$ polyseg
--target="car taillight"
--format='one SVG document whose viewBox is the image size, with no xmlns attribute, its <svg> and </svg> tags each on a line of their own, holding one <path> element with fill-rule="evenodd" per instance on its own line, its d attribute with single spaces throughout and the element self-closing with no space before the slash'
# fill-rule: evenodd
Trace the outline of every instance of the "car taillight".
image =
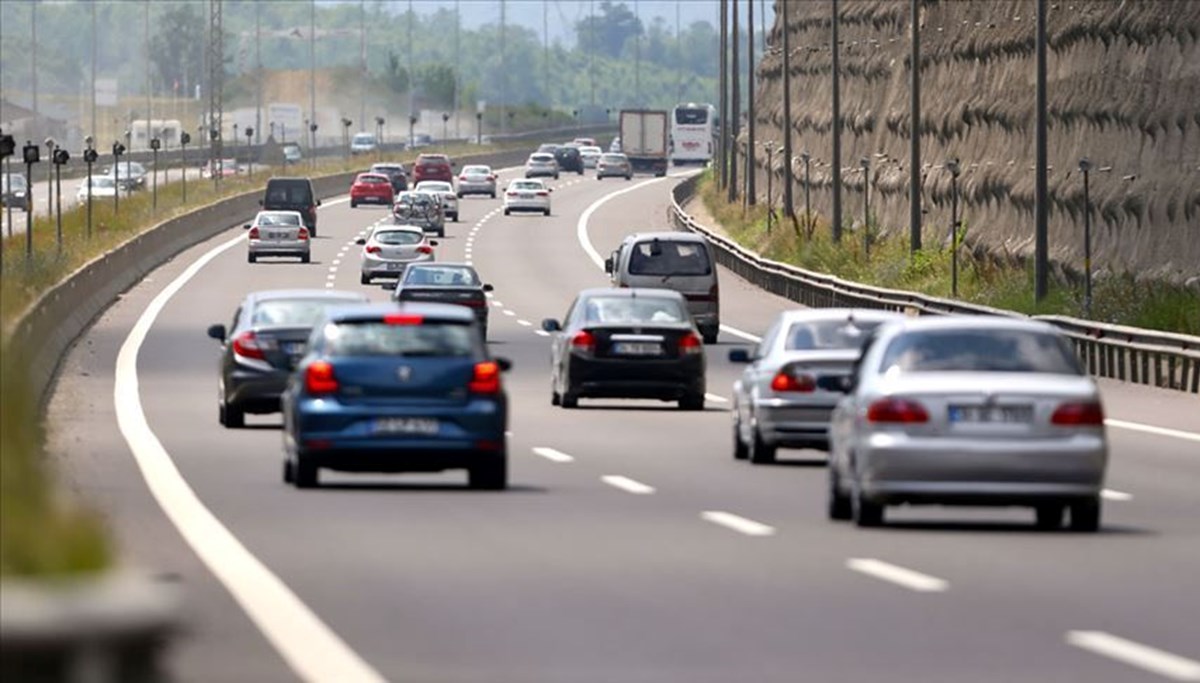
<svg viewBox="0 0 1200 683">
<path fill-rule="evenodd" d="M 433 247 L 426 245 L 421 245 L 416 248 L 417 253 L 426 254 L 433 254 L 434 252 Z"/>
<path fill-rule="evenodd" d="M 473 394 L 480 394 L 489 395 L 499 393 L 501 388 L 499 365 L 493 361 L 478 362 L 474 367 L 472 378 L 468 385 L 468 391 Z"/>
<path fill-rule="evenodd" d="M 701 353 L 703 349 L 703 344 L 701 339 L 694 333 L 689 332 L 679 340 L 679 350 L 681 355 L 693 355 Z"/>
<path fill-rule="evenodd" d="M 307 367 L 305 375 L 305 383 L 306 391 L 311 395 L 322 395 L 336 393 L 339 387 L 332 364 L 326 361 L 315 361 Z"/>
<path fill-rule="evenodd" d="M 494 181 L 496 180 L 496 176 L 494 175 L 490 175 L 486 177 L 488 181 Z"/>
<path fill-rule="evenodd" d="M 265 360 L 265 344 L 260 343 L 253 331 L 244 331 L 233 338 L 232 343 L 232 349 L 235 355 L 245 358 Z"/>
<path fill-rule="evenodd" d="M 256 226 L 251 228 L 248 234 L 249 239 L 260 239 L 260 233 L 259 228 Z"/>
<path fill-rule="evenodd" d="M 398 313 L 392 313 L 384 316 L 383 320 L 385 324 L 392 325 L 419 325 L 423 324 L 424 317 L 420 314 Z"/>
<path fill-rule="evenodd" d="M 506 191 L 506 196 L 513 197 L 519 196 L 518 195 L 518 193 L 514 191 L 508 191 L 507 193 Z"/>
<path fill-rule="evenodd" d="M 813 392 L 816 388 L 816 382 L 815 378 L 807 374 L 803 374 L 793 375 L 785 370 L 781 370 L 772 378 L 771 385 L 771 389 L 776 392 L 795 392 L 808 393 Z"/>
<path fill-rule="evenodd" d="M 376 254 L 381 252 L 381 248 L 375 245 L 365 246 L 364 252 L 371 254 Z"/>
<path fill-rule="evenodd" d="M 310 206 L 308 211 L 310 218 L 315 219 L 317 215 L 317 207 L 314 205 Z"/>
<path fill-rule="evenodd" d="M 304 227 L 300 227 L 298 233 L 298 240 L 305 241 L 309 239 L 309 231 Z"/>
<path fill-rule="evenodd" d="M 876 423 L 926 423 L 930 416 L 922 405 L 914 401 L 903 399 L 888 398 L 879 400 L 871 404 L 867 410 L 867 420 Z"/>
<path fill-rule="evenodd" d="M 719 302 L 719 285 L 715 283 L 711 287 L 709 291 L 709 299 L 714 302 Z"/>
<path fill-rule="evenodd" d="M 589 332 L 585 330 L 575 334 L 571 341 L 571 345 L 573 349 L 590 353 L 595 350 L 595 337 Z"/>
<path fill-rule="evenodd" d="M 1104 424 L 1104 416 L 1101 404 L 1096 402 L 1081 402 L 1079 403 L 1064 403 L 1055 410 L 1051 417 L 1051 424 L 1062 426 L 1099 426 Z"/>
</svg>

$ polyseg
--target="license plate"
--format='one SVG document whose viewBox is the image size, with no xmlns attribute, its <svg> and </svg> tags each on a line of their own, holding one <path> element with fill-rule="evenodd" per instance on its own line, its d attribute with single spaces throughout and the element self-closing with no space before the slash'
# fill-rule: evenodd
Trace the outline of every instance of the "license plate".
<svg viewBox="0 0 1200 683">
<path fill-rule="evenodd" d="M 287 238 L 287 233 L 282 231 L 268 231 L 267 234 L 268 239 L 277 240 L 282 240 Z"/>
<path fill-rule="evenodd" d="M 641 356 L 662 355 L 662 344 L 645 342 L 618 342 L 613 345 L 613 353 L 617 355 L 630 355 Z"/>
<path fill-rule="evenodd" d="M 948 416 L 950 423 L 1027 423 L 1032 421 L 1032 406 L 950 406 Z"/>
<path fill-rule="evenodd" d="M 377 418 L 372 423 L 372 433 L 388 435 L 433 435 L 439 431 L 439 423 L 437 419 L 431 418 L 394 418 Z"/>
<path fill-rule="evenodd" d="M 401 262 L 388 262 L 386 265 L 387 270 L 393 270 L 391 271 L 402 270 L 405 266 L 405 264 Z"/>
<path fill-rule="evenodd" d="M 521 193 L 520 196 L 521 199 L 533 199 L 535 195 L 531 193 Z"/>
<path fill-rule="evenodd" d="M 293 356 L 304 355 L 306 343 L 302 342 L 286 342 L 281 345 L 281 347 L 284 353 Z"/>
</svg>

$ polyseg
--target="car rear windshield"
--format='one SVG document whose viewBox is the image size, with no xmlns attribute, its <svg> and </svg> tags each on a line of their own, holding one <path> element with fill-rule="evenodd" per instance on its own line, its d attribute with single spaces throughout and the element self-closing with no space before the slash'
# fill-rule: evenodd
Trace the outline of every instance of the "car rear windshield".
<svg viewBox="0 0 1200 683">
<path fill-rule="evenodd" d="M 678 300 L 661 297 L 593 297 L 586 300 L 584 307 L 584 317 L 588 323 L 628 324 L 637 323 L 677 323 L 685 321 L 688 315 Z"/>
<path fill-rule="evenodd" d="M 375 143 L 375 137 L 369 134 L 358 134 L 353 138 L 353 142 L 361 144 L 364 143 Z"/>
<path fill-rule="evenodd" d="M 410 266 L 407 270 L 404 280 L 405 285 L 463 286 L 478 286 L 479 282 L 474 272 L 469 267 L 441 266 Z"/>
<path fill-rule="evenodd" d="M 418 159 L 418 163 L 425 165 L 444 165 L 449 163 L 449 158 L 441 155 L 423 155 Z"/>
<path fill-rule="evenodd" d="M 390 180 L 386 176 L 380 175 L 364 175 L 359 175 L 357 180 L 362 183 L 369 184 L 381 184 L 390 183 Z"/>
<path fill-rule="evenodd" d="M 297 226 L 301 224 L 300 218 L 298 214 L 290 213 L 260 213 L 257 222 L 259 226 Z"/>
<path fill-rule="evenodd" d="M 514 181 L 511 186 L 514 190 L 533 191 L 537 191 L 544 190 L 546 187 L 539 182 L 533 181 Z"/>
<path fill-rule="evenodd" d="M 478 333 L 467 323 L 428 321 L 421 324 L 390 324 L 380 321 L 346 322 L 328 325 L 325 330 L 326 352 L 332 356 L 470 357 L 476 353 L 475 342 Z"/>
<path fill-rule="evenodd" d="M 463 169 L 462 173 L 465 175 L 488 175 L 491 173 L 491 169 L 486 166 L 468 166 Z"/>
<path fill-rule="evenodd" d="M 417 244 L 424 240 L 424 234 L 408 230 L 389 230 L 374 232 L 373 239 L 380 244 L 392 246 L 399 246 Z"/>
<path fill-rule="evenodd" d="M 620 154 L 602 154 L 601 160 L 607 163 L 624 163 L 627 159 L 624 155 Z"/>
<path fill-rule="evenodd" d="M 712 271 L 707 251 L 701 243 L 688 241 L 652 240 L 635 244 L 629 260 L 629 273 L 635 275 L 663 275 L 696 276 L 709 275 Z"/>
<path fill-rule="evenodd" d="M 795 323 L 789 329 L 785 344 L 786 350 L 849 349 L 859 349 L 869 333 L 879 325 L 880 321 L 852 321 L 844 319 L 840 320 L 826 320 Z"/>
<path fill-rule="evenodd" d="M 685 125 L 697 125 L 707 123 L 708 117 L 708 110 L 705 108 L 679 108 L 675 110 L 675 123 Z"/>
<path fill-rule="evenodd" d="M 418 206 L 431 206 L 437 201 L 432 195 L 420 193 L 412 193 L 404 195 L 399 199 L 399 203 L 404 204 L 408 204 Z"/>
<path fill-rule="evenodd" d="M 892 341 L 885 353 L 881 368 L 885 372 L 997 372 L 1081 375 L 1082 371 L 1075 357 L 1062 338 L 1052 334 L 1025 330 L 981 329 L 977 330 L 933 330 L 907 333 Z"/>
<path fill-rule="evenodd" d="M 326 309 L 332 306 L 350 303 L 349 301 L 333 299 L 275 299 L 258 302 L 255 306 L 251 318 L 251 324 L 256 327 L 286 326 L 291 327 L 311 327 L 317 324 L 324 316 Z"/>
<path fill-rule="evenodd" d="M 530 157 L 530 162 L 543 163 L 549 163 L 554 161 L 554 156 L 550 154 L 535 154 Z"/>
<path fill-rule="evenodd" d="M 307 183 L 269 183 L 266 198 L 267 203 L 284 204 L 310 204 L 312 199 L 310 189 Z"/>
</svg>

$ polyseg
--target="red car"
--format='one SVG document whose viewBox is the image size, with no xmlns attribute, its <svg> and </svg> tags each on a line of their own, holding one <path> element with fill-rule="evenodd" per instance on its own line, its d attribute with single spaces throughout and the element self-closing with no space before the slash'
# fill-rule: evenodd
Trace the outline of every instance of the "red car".
<svg viewBox="0 0 1200 683">
<path fill-rule="evenodd" d="M 350 204 L 352 208 L 364 203 L 370 203 L 391 206 L 394 199 L 394 194 L 390 178 L 386 175 L 375 173 L 360 173 L 356 178 L 350 190 Z"/>
<path fill-rule="evenodd" d="M 445 154 L 420 154 L 413 167 L 414 182 L 419 183 L 424 180 L 435 180 L 453 183 L 452 161 Z"/>
</svg>

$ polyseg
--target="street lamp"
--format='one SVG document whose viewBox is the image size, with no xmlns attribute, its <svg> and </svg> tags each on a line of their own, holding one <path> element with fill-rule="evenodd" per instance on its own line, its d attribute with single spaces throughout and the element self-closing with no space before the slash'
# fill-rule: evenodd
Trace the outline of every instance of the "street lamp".
<svg viewBox="0 0 1200 683">
<path fill-rule="evenodd" d="M 214 190 L 219 189 L 219 185 L 223 170 L 223 165 L 221 161 L 214 156 L 217 149 L 216 143 L 220 137 L 221 131 L 214 126 L 209 128 L 210 171 L 214 185 Z"/>
<path fill-rule="evenodd" d="M 344 117 L 340 120 L 343 127 L 343 142 L 345 149 L 346 158 L 349 158 L 351 150 L 350 149 L 350 137 L 349 130 L 353 123 L 351 119 Z"/>
<path fill-rule="evenodd" d="M 15 141 L 13 135 L 0 134 L 0 159 L 3 160 L 5 172 L 5 186 L 10 188 L 12 183 L 11 168 L 11 162 L 9 158 L 15 151 Z M 11 237 L 13 232 L 12 215 L 12 202 L 4 202 L 7 216 L 8 228 L 8 236 Z M 0 265 L 2 265 L 2 253 L 0 253 Z M 2 249 L 2 240 L 0 240 L 0 249 Z M 28 191 L 26 195 L 28 198 Z"/>
<path fill-rule="evenodd" d="M 805 207 L 805 227 L 807 239 L 811 239 L 815 228 L 815 222 L 811 214 L 810 195 L 810 169 L 811 155 L 806 151 L 801 151 L 800 158 L 804 165 L 804 185 Z"/>
<path fill-rule="evenodd" d="M 119 172 L 118 174 L 120 158 L 126 151 L 126 146 L 119 141 L 115 141 L 112 146 L 112 153 L 114 158 L 113 167 L 113 172 L 115 189 L 113 197 L 114 213 L 119 215 L 119 195 L 121 187 Z"/>
<path fill-rule="evenodd" d="M 32 243 L 34 199 L 32 191 L 32 182 L 28 182 L 29 189 L 27 193 L 26 222 L 26 262 L 29 263 L 32 257 Z M 32 165 L 40 162 L 40 149 L 37 145 L 28 140 L 22 150 L 23 154 L 23 161 L 26 166 L 26 178 L 32 180 Z"/>
<path fill-rule="evenodd" d="M 482 146 L 482 124 L 483 112 L 476 112 L 477 126 L 477 144 Z"/>
<path fill-rule="evenodd" d="M 375 119 L 377 135 L 376 135 L 378 143 L 377 146 L 377 160 L 382 161 L 384 141 L 384 132 L 385 118 L 376 115 Z"/>
<path fill-rule="evenodd" d="M 316 160 L 316 136 L 318 128 L 318 124 L 314 121 L 308 124 L 308 128 L 310 133 L 310 151 L 312 156 L 311 165 L 315 168 Z"/>
<path fill-rule="evenodd" d="M 249 178 L 253 179 L 253 165 L 256 157 L 252 146 L 251 139 L 255 131 L 254 127 L 248 126 L 244 130 L 244 134 L 247 139 L 248 159 L 248 172 Z"/>
<path fill-rule="evenodd" d="M 52 207 L 54 199 L 53 166 L 47 167 L 47 190 L 48 196 L 47 209 L 48 213 L 52 211 Z M 53 165 L 54 152 L 57 147 L 56 141 L 51 137 L 47 137 L 44 141 L 47 151 L 47 157 Z M 30 186 L 32 186 L 33 178 L 29 177 Z M 32 189 L 30 192 L 32 196 Z"/>
<path fill-rule="evenodd" d="M 443 123 L 443 136 L 442 141 L 443 151 L 445 151 L 447 135 L 448 135 L 448 121 L 451 115 L 447 112 L 443 112 L 441 116 Z"/>
<path fill-rule="evenodd" d="M 238 159 L 239 151 L 238 147 L 239 143 L 238 131 L 239 126 L 236 122 L 232 124 L 233 136 L 233 147 L 235 167 Z M 222 165 L 222 173 L 224 172 L 223 163 Z"/>
<path fill-rule="evenodd" d="M 70 155 L 67 149 L 56 146 L 52 158 L 55 169 L 55 191 L 56 203 L 55 207 L 56 219 L 56 245 L 57 251 L 61 254 L 63 243 L 62 223 L 61 190 L 61 167 L 69 162 Z"/>
<path fill-rule="evenodd" d="M 152 210 L 157 210 L 157 164 L 158 152 L 161 146 L 161 140 L 156 136 L 150 140 L 150 147 L 152 151 Z"/>
<path fill-rule="evenodd" d="M 1083 176 L 1084 202 L 1084 237 L 1085 293 L 1084 302 L 1085 316 L 1090 318 L 1092 313 L 1092 276 L 1091 253 L 1091 233 L 1089 183 L 1089 174 L 1093 167 L 1091 161 L 1084 157 L 1078 162 L 1078 167 Z"/>
<path fill-rule="evenodd" d="M 182 178 L 182 199 L 185 204 L 187 200 L 186 189 L 187 168 L 186 153 L 186 146 L 191 141 L 191 137 L 189 133 L 183 130 L 180 134 L 180 139 L 183 169 Z"/>
<path fill-rule="evenodd" d="M 945 162 L 945 168 L 951 173 L 952 199 L 951 248 L 952 252 L 952 297 L 958 297 L 958 249 L 959 229 L 958 206 L 958 179 L 961 172 L 959 160 L 955 158 Z"/>
<path fill-rule="evenodd" d="M 864 256 L 869 256 L 870 242 L 871 240 L 869 218 L 870 167 L 870 163 L 868 158 L 864 156 L 860 160 L 859 164 L 863 174 L 864 211 L 863 218 L 863 238 Z"/>
<path fill-rule="evenodd" d="M 90 241 L 93 231 L 93 164 L 98 160 L 98 154 L 94 147 L 94 138 L 90 135 L 85 138 L 85 142 L 87 146 L 83 154 L 83 158 L 87 166 L 87 236 Z"/>
<path fill-rule="evenodd" d="M 130 129 L 126 129 L 124 133 L 125 141 L 123 148 L 125 150 L 132 151 L 132 141 L 131 143 L 132 133 Z M 127 158 L 126 161 L 126 175 L 125 177 L 127 183 L 131 172 L 131 159 Z M 114 176 L 119 176 L 118 170 L 115 166 L 114 171 Z M 129 188 L 132 189 L 132 184 Z"/>
<path fill-rule="evenodd" d="M 766 170 L 767 184 L 767 203 L 768 211 L 766 221 L 767 232 L 770 234 L 772 227 L 772 222 L 774 217 L 772 188 L 773 164 L 773 160 L 774 146 L 773 141 L 763 141 L 762 145 L 767 158 Z"/>
<path fill-rule="evenodd" d="M 419 118 L 415 114 L 410 114 L 408 119 L 409 125 L 408 147 L 411 149 L 415 146 L 414 127 Z"/>
</svg>

